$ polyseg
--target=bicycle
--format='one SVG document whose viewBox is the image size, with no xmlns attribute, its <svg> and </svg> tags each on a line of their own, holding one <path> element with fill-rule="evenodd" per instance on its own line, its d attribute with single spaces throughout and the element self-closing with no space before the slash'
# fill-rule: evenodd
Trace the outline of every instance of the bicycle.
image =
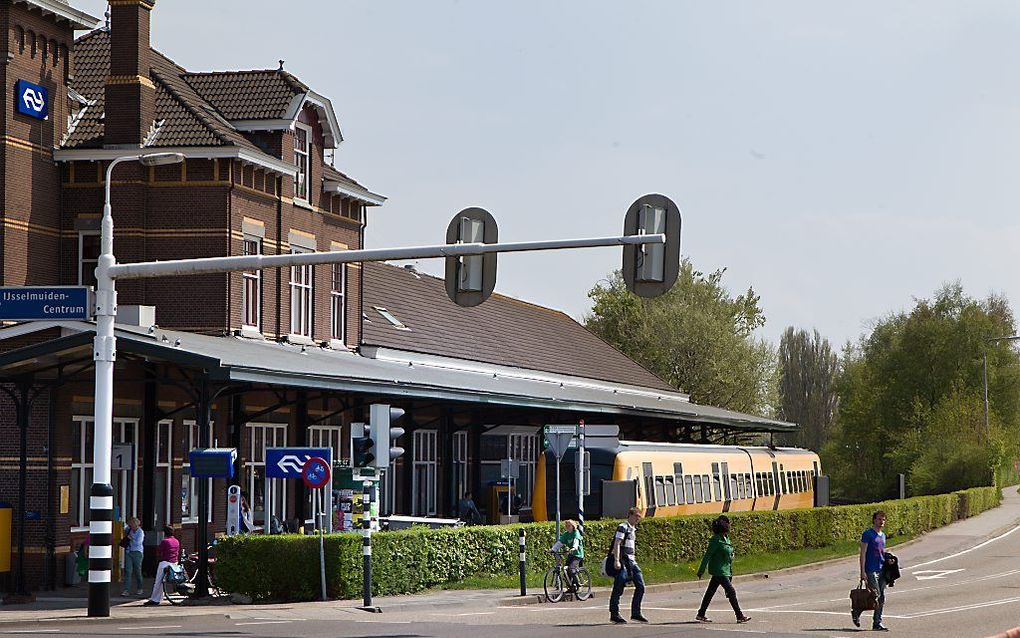
<svg viewBox="0 0 1020 638">
<path fill-rule="evenodd" d="M 215 583 L 214 575 L 216 562 L 215 551 L 215 544 L 209 544 L 208 549 L 207 576 L 209 587 L 209 594 L 214 597 L 222 596 L 226 594 Z M 197 585 L 197 578 L 200 564 L 198 552 L 189 553 L 183 558 L 184 552 L 182 552 L 182 558 L 181 562 L 187 575 L 187 582 L 191 584 L 193 588 Z"/>
<path fill-rule="evenodd" d="M 544 588 L 546 599 L 550 602 L 560 602 L 567 593 L 573 594 L 576 600 L 583 601 L 591 597 L 591 576 L 585 567 L 579 566 L 571 577 L 564 560 L 563 552 L 551 552 L 557 563 L 547 571 L 544 578 Z"/>
</svg>

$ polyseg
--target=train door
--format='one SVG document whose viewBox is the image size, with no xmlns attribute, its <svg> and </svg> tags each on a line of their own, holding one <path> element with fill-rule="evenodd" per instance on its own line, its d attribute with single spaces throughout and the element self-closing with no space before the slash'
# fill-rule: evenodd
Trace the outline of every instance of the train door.
<svg viewBox="0 0 1020 638">
<path fill-rule="evenodd" d="M 774 460 L 772 463 L 772 474 L 775 486 L 775 493 L 773 505 L 773 510 L 779 510 L 779 504 L 782 492 L 782 488 L 780 479 L 778 463 Z"/>
<path fill-rule="evenodd" d="M 645 516 L 651 517 L 655 515 L 656 505 L 653 466 L 652 462 L 642 462 L 643 485 L 645 496 Z"/>
<path fill-rule="evenodd" d="M 724 495 L 723 512 L 729 511 L 731 504 L 732 497 L 729 474 L 729 467 L 727 462 L 722 462 L 721 465 L 722 481 L 723 493 Z"/>
</svg>

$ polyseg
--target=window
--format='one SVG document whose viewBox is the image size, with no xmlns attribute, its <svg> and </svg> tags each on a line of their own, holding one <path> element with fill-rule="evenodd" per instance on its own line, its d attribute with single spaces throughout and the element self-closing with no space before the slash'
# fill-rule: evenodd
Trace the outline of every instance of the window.
<svg viewBox="0 0 1020 638">
<path fill-rule="evenodd" d="M 666 497 L 665 480 L 663 476 L 655 476 L 655 483 L 656 501 L 657 505 L 667 505 Z"/>
<path fill-rule="evenodd" d="M 394 327 L 401 330 L 411 330 L 398 319 L 389 311 L 386 308 L 373 306 L 374 309 Z"/>
<path fill-rule="evenodd" d="M 768 491 L 769 495 L 774 496 L 776 495 L 776 489 L 775 478 L 772 473 L 768 473 L 767 476 L 768 487 Z"/>
<path fill-rule="evenodd" d="M 266 448 L 287 446 L 287 424 L 248 423 L 248 454 L 244 466 L 244 473 L 242 485 L 246 486 L 253 515 L 253 524 L 265 527 L 268 512 L 270 517 L 275 517 L 282 523 L 286 517 L 286 498 L 287 494 L 285 479 L 265 479 Z"/>
<path fill-rule="evenodd" d="M 695 501 L 694 496 L 693 483 L 692 476 L 688 475 L 684 477 L 684 484 L 686 496 L 686 504 L 693 504 Z"/>
<path fill-rule="evenodd" d="M 155 493 L 157 497 L 157 505 L 154 509 L 156 529 L 161 529 L 163 525 L 172 523 L 171 506 L 173 446 L 173 422 L 169 420 L 162 420 L 157 423 L 155 478 Z"/>
<path fill-rule="evenodd" d="M 703 478 L 704 493 L 705 502 L 710 502 L 712 499 L 712 495 L 710 479 L 709 475 L 705 474 L 702 478 Z"/>
<path fill-rule="evenodd" d="M 703 502 L 702 479 L 703 478 L 699 475 L 693 477 L 694 493 L 694 502 L 701 503 Z"/>
<path fill-rule="evenodd" d="M 77 416 L 72 419 L 72 454 L 70 495 L 71 499 L 69 516 L 73 531 L 86 531 L 89 523 L 89 497 L 93 476 L 94 423 L 93 417 Z M 136 515 L 138 486 L 138 437 L 138 419 L 114 419 L 112 425 L 114 444 L 132 444 L 134 450 L 133 458 L 128 469 L 111 471 L 111 481 L 114 492 L 114 507 L 120 521 Z"/>
<path fill-rule="evenodd" d="M 762 473 L 756 471 L 755 476 L 755 485 L 757 494 L 760 496 L 766 494 L 763 486 L 763 478 Z"/>
<path fill-rule="evenodd" d="M 713 478 L 716 501 L 722 501 L 722 496 L 721 481 L 719 465 L 718 463 L 712 463 L 712 478 Z"/>
<path fill-rule="evenodd" d="M 413 516 L 436 514 L 438 451 L 438 434 L 436 430 L 418 430 L 413 432 L 413 439 L 412 512 Z"/>
<path fill-rule="evenodd" d="M 676 488 L 677 504 L 684 504 L 685 500 L 684 495 L 684 489 L 683 468 L 682 463 L 674 463 L 674 479 Z"/>
<path fill-rule="evenodd" d="M 345 325 L 346 307 L 345 300 L 346 278 L 346 264 L 331 264 L 331 288 L 330 299 L 331 321 L 331 339 L 343 342 L 345 338 Z"/>
<path fill-rule="evenodd" d="M 312 264 L 301 266 L 291 266 L 290 271 L 291 334 L 307 337 L 312 337 L 313 317 L 313 286 L 314 272 Z M 293 246 L 291 252 L 293 254 L 313 252 L 304 248 Z"/>
<path fill-rule="evenodd" d="M 513 433 L 508 436 L 508 458 L 519 461 L 520 465 L 520 472 L 515 483 L 515 489 L 523 505 L 531 505 L 537 461 L 539 454 L 539 439 L 536 435 L 528 433 Z"/>
<path fill-rule="evenodd" d="M 100 235 L 98 231 L 84 231 L 79 233 L 79 261 L 78 284 L 85 286 L 96 286 L 97 282 L 95 270 L 98 264 L 98 259 L 101 252 L 101 246 Z"/>
<path fill-rule="evenodd" d="M 461 499 L 466 492 L 470 491 L 469 484 L 470 453 L 468 435 L 468 431 L 457 431 L 453 433 L 453 480 L 456 500 Z"/>
<path fill-rule="evenodd" d="M 261 327 L 261 296 L 262 292 L 261 269 L 243 272 L 242 304 L 243 314 L 243 325 L 257 328 Z M 261 238 L 245 235 L 243 242 L 243 255 L 262 255 L 262 242 Z"/>
<path fill-rule="evenodd" d="M 294 162 L 297 168 L 295 183 L 295 198 L 307 202 L 309 201 L 310 152 L 311 130 L 308 126 L 298 122 L 295 126 L 294 137 Z"/>
<path fill-rule="evenodd" d="M 642 465 L 642 471 L 644 479 L 644 483 L 645 507 L 651 507 L 656 505 L 655 498 L 654 483 L 653 468 L 652 463 L 644 462 Z"/>
<path fill-rule="evenodd" d="M 198 487 L 202 479 L 196 478 L 191 476 L 190 451 L 201 447 L 200 428 L 195 420 L 186 420 L 182 422 L 186 433 L 181 480 L 181 521 L 187 523 L 198 523 Z M 208 489 L 208 520 L 213 521 L 213 486 L 211 480 Z M 217 445 L 212 436 L 213 423 L 210 423 L 209 441 L 213 448 Z"/>
<path fill-rule="evenodd" d="M 750 473 L 746 473 L 743 475 L 746 488 L 747 498 L 754 498 L 753 483 L 752 478 Z"/>
<path fill-rule="evenodd" d="M 666 501 L 666 505 L 673 506 L 677 504 L 674 477 L 668 475 L 664 477 L 665 483 Z"/>
</svg>

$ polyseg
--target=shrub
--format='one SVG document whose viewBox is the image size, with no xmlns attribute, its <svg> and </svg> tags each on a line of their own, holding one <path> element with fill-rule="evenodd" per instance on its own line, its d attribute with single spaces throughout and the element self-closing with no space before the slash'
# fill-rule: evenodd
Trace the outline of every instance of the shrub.
<svg viewBox="0 0 1020 638">
<path fill-rule="evenodd" d="M 522 527 L 527 533 L 527 563 L 529 572 L 540 573 L 550 565 L 546 552 L 554 541 L 554 524 L 545 522 L 511 526 L 484 526 L 437 530 L 420 528 L 373 534 L 373 595 L 387 595 L 413 593 L 475 575 L 516 574 L 518 567 L 518 532 Z M 887 535 L 920 534 L 998 506 L 1002 496 L 998 488 L 982 487 L 945 494 L 869 504 L 780 511 L 732 512 L 732 537 L 737 553 L 747 555 L 828 546 L 841 541 L 856 541 L 877 508 L 888 513 Z M 320 596 L 318 537 L 291 535 L 243 535 L 226 539 L 217 546 L 216 584 L 259 600 L 314 600 Z M 638 559 L 682 563 L 699 559 L 711 535 L 709 524 L 716 515 L 695 515 L 646 519 L 640 524 L 637 547 Z M 356 598 L 362 594 L 362 540 L 359 533 L 340 533 L 324 537 L 328 596 L 335 598 Z M 594 567 L 608 551 L 618 520 L 599 520 L 586 523 L 586 551 L 588 564 Z"/>
</svg>

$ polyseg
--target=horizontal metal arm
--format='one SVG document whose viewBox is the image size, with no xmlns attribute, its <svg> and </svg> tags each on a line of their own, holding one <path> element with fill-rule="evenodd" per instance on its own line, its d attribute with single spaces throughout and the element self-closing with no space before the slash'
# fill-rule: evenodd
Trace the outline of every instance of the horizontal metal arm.
<svg viewBox="0 0 1020 638">
<path fill-rule="evenodd" d="M 650 244 L 665 244 L 665 234 L 650 234 L 612 237 L 484 244 L 485 243 L 468 243 L 398 248 L 386 248 L 270 255 L 256 255 L 201 258 L 111 265 L 106 272 L 112 279 L 131 279 L 237 271 L 251 271 L 259 269 L 309 265 L 465 256 L 490 253 Z"/>
</svg>

